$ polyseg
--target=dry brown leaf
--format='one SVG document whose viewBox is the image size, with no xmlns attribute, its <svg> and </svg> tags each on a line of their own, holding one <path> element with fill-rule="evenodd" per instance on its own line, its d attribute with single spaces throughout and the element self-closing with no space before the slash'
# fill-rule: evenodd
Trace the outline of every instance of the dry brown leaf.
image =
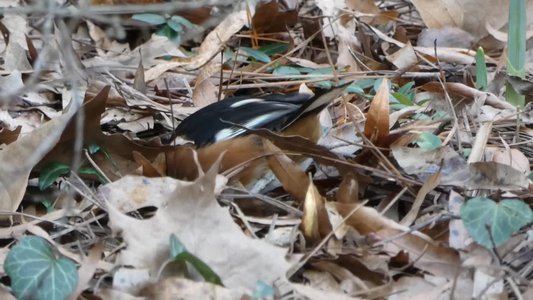
<svg viewBox="0 0 533 300">
<path fill-rule="evenodd" d="M 16 298 L 12 295 L 11 290 L 11 289 L 2 284 L 0 286 L 0 298 L 6 300 L 16 300 Z"/>
<path fill-rule="evenodd" d="M 228 300 L 246 299 L 248 297 L 252 297 L 237 290 L 233 290 L 209 283 L 205 282 L 198 282 L 182 278 L 169 278 L 152 285 L 144 289 L 141 294 L 149 299 L 160 300 L 178 299 L 185 300 L 205 299 Z"/>
<path fill-rule="evenodd" d="M 336 197 L 337 201 L 341 203 L 350 203 L 355 204 L 359 203 L 359 183 L 357 177 L 354 173 L 347 173 L 343 178 L 343 180 L 340 185 Z"/>
<path fill-rule="evenodd" d="M 390 254 L 394 255 L 401 251 L 406 251 L 409 255 L 410 262 L 416 267 L 434 275 L 452 279 L 456 277 L 460 263 L 460 259 L 458 253 L 454 250 L 439 245 L 428 237 L 415 234 L 407 234 L 400 230 L 392 228 L 386 228 L 380 230 L 375 234 L 385 241 L 383 247 Z"/>
<path fill-rule="evenodd" d="M 345 293 L 350 295 L 363 293 L 369 291 L 369 286 L 361 279 L 345 267 L 333 262 L 325 261 L 319 261 L 311 264 L 313 267 L 325 272 L 327 272 L 332 275 L 337 281 L 341 283 L 341 291 Z"/>
<path fill-rule="evenodd" d="M 346 4 L 348 8 L 352 9 L 359 12 L 369 14 L 376 14 L 380 13 L 380 9 L 378 8 L 373 0 L 346 0 Z"/>
<path fill-rule="evenodd" d="M 15 211 L 18 207 L 26 191 L 29 176 L 31 171 L 34 167 L 56 144 L 59 141 L 61 134 L 66 127 L 69 121 L 76 112 L 72 109 L 61 116 L 46 123 L 32 132 L 18 137 L 17 141 L 13 142 L 0 150 L 0 161 L 2 161 L 2 172 L 0 172 L 0 210 L 11 212 Z"/>
<path fill-rule="evenodd" d="M 83 129 L 84 145 L 95 144 L 106 150 L 112 157 L 116 166 L 102 153 L 99 153 L 93 158 L 108 177 L 112 179 L 116 179 L 125 174 L 130 174 L 134 172 L 138 166 L 132 159 L 132 152 L 136 151 L 140 153 L 148 159 L 152 159 L 158 155 L 162 150 L 161 148 L 151 148 L 142 146 L 135 143 L 122 134 L 106 135 L 101 131 L 100 122 L 101 116 L 105 109 L 105 106 L 110 87 L 108 86 L 103 89 L 94 97 L 86 101 L 83 107 L 85 116 L 85 122 Z M 75 118 L 69 122 L 56 146 L 52 149 L 40 163 L 39 167 L 49 162 L 61 162 L 70 163 L 73 156 L 73 145 L 77 135 L 79 134 L 76 128 Z"/>
<path fill-rule="evenodd" d="M 239 31 L 248 24 L 248 19 L 245 11 L 238 11 L 229 15 L 212 31 L 207 35 L 198 50 L 198 54 L 185 66 L 188 70 L 197 69 L 204 65 L 214 57 L 222 48 L 229 39 L 233 37 L 233 35 Z"/>
<path fill-rule="evenodd" d="M 196 79 L 196 83 L 193 90 L 192 101 L 195 107 L 203 107 L 218 101 L 219 97 L 219 89 L 211 80 L 211 76 L 216 75 L 221 71 L 222 66 L 219 59 L 215 58 L 201 68 L 200 73 Z M 219 98 L 223 98 L 221 94 Z"/>
<path fill-rule="evenodd" d="M 461 27 L 463 24 L 464 13 L 463 8 L 463 3 L 459 0 L 444 0 L 440 1 L 426 0 L 413 0 L 412 2 L 417 10 L 420 14 L 426 26 L 430 28 L 441 28 L 447 26 Z"/>
<path fill-rule="evenodd" d="M 388 80 L 384 78 L 370 105 L 367 115 L 364 131 L 365 136 L 377 145 L 385 145 L 387 142 L 389 134 L 389 85 Z"/>
<path fill-rule="evenodd" d="M 423 279 L 419 277 L 415 277 L 403 276 L 393 283 L 393 291 L 390 297 L 388 297 L 388 300 L 415 300 L 438 299 L 445 299 L 440 297 L 445 296 L 445 291 L 451 288 L 451 283 L 447 283 L 440 285 L 436 285 Z"/>
<path fill-rule="evenodd" d="M 143 94 L 146 94 L 147 88 L 146 82 L 145 79 L 145 71 L 142 59 L 142 57 L 141 57 L 134 77 L 133 88 Z"/>
<path fill-rule="evenodd" d="M 102 258 L 104 248 L 104 244 L 102 241 L 98 241 L 89 251 L 88 256 L 84 256 L 82 260 L 81 265 L 78 270 L 78 281 L 77 286 L 74 292 L 70 295 L 69 299 L 72 300 L 77 299 L 85 289 L 89 288 L 89 283 L 92 279 L 97 269 L 98 263 Z"/>
<path fill-rule="evenodd" d="M 393 256 L 401 251 L 405 251 L 409 253 L 409 257 L 416 267 L 423 269 L 435 275 L 451 278 L 455 276 L 457 268 L 459 264 L 459 255 L 453 250 L 440 246 L 428 236 L 416 231 L 410 232 L 408 228 L 397 223 L 379 214 L 375 209 L 367 207 L 361 207 L 347 219 L 346 224 L 351 226 L 361 234 L 366 235 L 374 234 L 382 239 L 385 249 Z M 341 215 L 345 216 L 354 209 L 354 204 L 348 204 L 334 203 L 334 205 Z"/>
<path fill-rule="evenodd" d="M 7 145 L 17 140 L 20 134 L 22 128 L 23 127 L 19 126 L 14 130 L 10 130 L 6 128 L 2 128 L 0 131 L 0 145 L 5 144 L 3 145 Z"/>
<path fill-rule="evenodd" d="M 255 240 L 245 236 L 229 214 L 227 208 L 220 207 L 215 198 L 216 165 L 206 175 L 193 182 L 186 182 L 165 178 L 148 178 L 127 176 L 116 182 L 103 186 L 100 190 L 101 194 L 109 203 L 108 211 L 110 219 L 110 226 L 116 233 L 120 232 L 128 246 L 118 255 L 117 264 L 133 266 L 137 268 L 149 268 L 153 277 L 157 273 L 163 262 L 169 258 L 169 238 L 172 233 L 183 243 L 187 250 L 202 260 L 218 274 L 226 287 L 253 290 L 259 279 L 271 284 L 274 280 L 283 276 L 289 265 L 285 259 L 286 250 L 273 246 L 262 240 Z M 137 220 L 126 215 L 117 208 L 128 206 L 134 208 L 146 206 L 148 202 L 159 209 L 152 218 L 147 220 Z M 130 199 L 135 199 L 127 203 L 123 203 Z"/>
<path fill-rule="evenodd" d="M 331 299 L 340 300 L 353 300 L 364 299 L 357 297 L 352 297 L 340 292 L 330 291 L 323 290 L 312 285 L 306 285 L 294 283 L 291 285 L 296 293 L 305 297 L 305 299 L 322 300 L 333 300 Z"/>
<path fill-rule="evenodd" d="M 100 57 L 105 57 L 114 56 L 118 53 L 124 53 L 126 50 L 129 54 L 129 47 L 128 43 L 120 43 L 115 40 L 110 40 L 107 36 L 104 30 L 97 26 L 93 23 L 87 20 L 88 33 L 91 38 L 95 44 L 95 49 Z"/>
<path fill-rule="evenodd" d="M 527 188 L 527 178 L 525 174 L 512 167 L 504 164 L 493 162 L 476 162 L 468 164 L 464 158 L 447 145 L 438 149 L 428 151 L 418 148 L 396 147 L 392 149 L 393 156 L 404 172 L 412 175 L 416 175 L 421 180 L 425 180 L 432 174 L 433 174 L 441 167 L 441 172 L 440 185 L 450 185 L 470 189 L 498 189 L 509 190 Z M 440 165 L 442 161 L 442 168 Z"/>
<path fill-rule="evenodd" d="M 467 49 L 471 48 L 474 41 L 474 37 L 467 32 L 457 27 L 444 27 L 442 28 L 431 28 L 423 30 L 419 35 L 417 42 L 417 46 L 422 47 L 435 47 L 435 43 L 438 48 L 442 47 L 451 48 L 463 48 Z"/>
<path fill-rule="evenodd" d="M 124 300 L 147 300 L 147 298 L 145 297 L 139 297 L 133 296 L 129 294 L 126 292 L 114 289 L 100 289 L 96 291 L 95 290 L 95 295 L 102 298 L 103 299 Z"/>
<path fill-rule="evenodd" d="M 320 210 L 324 211 L 324 200 L 320 193 L 316 187 L 313 183 L 311 179 L 309 179 L 309 183 L 306 194 L 305 200 L 303 203 L 303 215 L 301 227 L 302 227 L 302 231 L 307 240 L 312 244 L 316 243 L 320 238 L 319 226 L 320 226 L 319 218 Z"/>
<path fill-rule="evenodd" d="M 148 177 L 160 177 L 165 176 L 166 172 L 165 168 L 166 164 L 154 165 L 151 161 L 146 158 L 140 153 L 136 151 L 132 151 L 132 157 L 135 162 L 142 168 L 142 175 Z M 164 155 L 162 155 L 162 156 L 164 160 Z"/>
<path fill-rule="evenodd" d="M 433 92 L 442 92 L 444 88 L 448 93 L 464 97 L 471 99 L 481 99 L 486 98 L 485 103 L 495 107 L 496 108 L 508 110 L 515 112 L 516 108 L 511 104 L 499 98 L 495 95 L 491 93 L 484 92 L 468 86 L 462 83 L 454 82 L 447 82 L 443 85 L 437 82 L 431 82 L 423 85 L 421 89 Z"/>
<path fill-rule="evenodd" d="M 435 173 L 429 176 L 422 186 L 419 190 L 409 212 L 404 217 L 399 224 L 406 226 L 410 226 L 416 219 L 427 194 L 434 190 L 440 183 L 440 177 L 441 173 L 440 170 Z"/>
<path fill-rule="evenodd" d="M 510 166 L 527 176 L 531 171 L 528 158 L 518 149 L 512 148 L 507 149 L 492 147 L 488 147 L 485 149 L 486 155 L 486 161 L 492 161 Z"/>
<path fill-rule="evenodd" d="M 252 19 L 252 28 L 255 33 L 285 32 L 296 24 L 298 20 L 298 9 L 283 10 L 278 1 L 276 0 L 272 0 L 268 2 L 258 2 L 256 6 L 254 15 Z"/>
<path fill-rule="evenodd" d="M 396 66 L 397 70 L 407 70 L 414 66 L 418 63 L 418 57 L 415 51 L 410 42 L 408 42 L 405 46 L 400 49 L 393 54 L 387 55 L 387 59 Z"/>
<path fill-rule="evenodd" d="M 266 150 L 271 153 L 281 153 L 274 155 L 270 155 L 266 157 L 269 167 L 280 182 L 285 190 L 295 198 L 298 203 L 304 203 L 309 185 L 309 179 L 305 172 L 291 159 L 286 154 L 282 154 L 282 150 L 277 147 L 271 142 L 267 140 L 263 141 Z"/>
<path fill-rule="evenodd" d="M 467 231 L 462 220 L 459 219 L 455 220 L 451 220 L 449 223 L 449 241 L 448 243 L 452 248 L 460 250 L 465 248 L 467 245 L 473 241 Z M 451 190 L 448 199 L 448 209 L 451 214 L 456 215 L 460 215 L 460 210 L 461 206 L 466 202 L 463 196 L 453 190 Z"/>
</svg>

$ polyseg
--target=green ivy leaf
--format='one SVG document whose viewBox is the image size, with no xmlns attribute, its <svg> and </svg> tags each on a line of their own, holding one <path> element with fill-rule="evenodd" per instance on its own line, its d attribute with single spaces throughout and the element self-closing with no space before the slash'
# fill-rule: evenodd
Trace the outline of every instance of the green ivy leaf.
<svg viewBox="0 0 533 300">
<path fill-rule="evenodd" d="M 11 281 L 11 287 L 14 295 L 19 299 L 32 299 L 61 300 L 65 299 L 73 292 L 77 285 L 78 277 L 76 266 L 71 260 L 61 256 L 57 256 L 49 243 L 42 238 L 35 236 L 28 236 L 21 239 L 8 253 L 4 263 L 4 268 Z"/>
<path fill-rule="evenodd" d="M 247 54 L 248 56 L 253 58 L 258 61 L 266 63 L 270 63 L 271 61 L 270 57 L 266 54 L 263 52 L 259 50 L 247 47 L 240 47 L 240 51 L 241 50 Z"/>
<path fill-rule="evenodd" d="M 422 149 L 429 151 L 436 149 L 442 146 L 442 142 L 439 137 L 429 132 L 423 132 L 421 133 L 420 133 L 416 142 L 417 145 Z"/>
<path fill-rule="evenodd" d="M 151 25 L 161 25 L 166 23 L 167 19 L 163 16 L 158 14 L 148 13 L 145 13 L 141 14 L 136 14 L 132 16 L 132 19 L 150 24 Z"/>
<path fill-rule="evenodd" d="M 299 75 L 301 74 L 299 70 L 297 68 L 288 66 L 280 66 L 275 69 L 274 70 L 272 74 L 277 75 Z"/>
<path fill-rule="evenodd" d="M 483 197 L 476 197 L 468 201 L 461 207 L 460 214 L 466 228 L 472 238 L 478 243 L 489 249 L 499 246 L 506 242 L 515 231 L 533 221 L 533 213 L 530 207 L 522 201 L 517 199 L 509 199 L 501 201 L 498 203 L 490 199 Z"/>
<path fill-rule="evenodd" d="M 42 191 L 49 187 L 61 176 L 65 175 L 69 173 L 71 169 L 69 165 L 63 163 L 55 162 L 51 162 L 53 163 L 46 164 L 41 171 L 39 178 L 39 189 Z"/>
</svg>

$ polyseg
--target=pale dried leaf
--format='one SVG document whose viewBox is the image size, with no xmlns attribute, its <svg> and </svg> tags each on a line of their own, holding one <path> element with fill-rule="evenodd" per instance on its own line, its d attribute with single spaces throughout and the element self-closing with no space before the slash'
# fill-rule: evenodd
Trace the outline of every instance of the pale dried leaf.
<svg viewBox="0 0 533 300">
<path fill-rule="evenodd" d="M 186 278 L 168 278 L 161 282 L 144 289 L 142 294 L 146 296 L 150 299 L 160 300 L 167 299 L 177 299 L 186 300 L 205 299 L 228 300 L 233 300 L 244 299 L 250 296 L 239 291 L 233 290 L 209 283 L 205 282 L 197 282 L 185 279 Z"/>
<path fill-rule="evenodd" d="M 464 14 L 462 1 L 456 0 L 444 0 L 440 1 L 426 0 L 413 0 L 412 2 L 417 10 L 420 14 L 426 26 L 430 28 L 441 28 L 447 26 L 452 26 L 461 27 L 463 24 Z"/>
<path fill-rule="evenodd" d="M 140 268 L 150 268 L 152 276 L 156 274 L 163 262 L 169 258 L 169 236 L 174 233 L 185 246 L 187 250 L 201 259 L 217 273 L 227 287 L 253 290 L 258 279 L 271 283 L 276 279 L 282 276 L 289 266 L 284 257 L 287 250 L 273 246 L 262 240 L 254 240 L 244 235 L 238 225 L 234 223 L 227 209 L 219 206 L 214 196 L 216 173 L 212 170 L 194 182 L 186 182 L 165 178 L 126 177 L 101 188 L 102 195 L 107 199 L 109 204 L 108 211 L 112 228 L 116 232 L 120 232 L 128 245 L 120 254 L 117 260 L 118 264 L 130 265 Z M 138 199 L 131 202 L 130 207 L 146 206 L 146 200 L 159 209 L 153 218 L 146 220 L 137 220 L 125 215 L 115 207 L 127 206 L 123 198 Z"/>
<path fill-rule="evenodd" d="M 71 109 L 63 115 L 46 123 L 29 134 L 21 135 L 18 140 L 8 145 L 0 151 L 0 161 L 2 161 L 2 172 L 0 172 L 0 210 L 13 212 L 17 209 L 26 191 L 27 183 L 30 173 L 34 166 L 52 149 L 59 140 L 61 133 L 65 128 L 75 111 Z"/>
<path fill-rule="evenodd" d="M 410 68 L 418 63 L 418 58 L 415 51 L 410 42 L 409 41 L 406 45 L 391 55 L 387 55 L 387 59 L 396 66 L 397 70 L 406 70 Z"/>
</svg>

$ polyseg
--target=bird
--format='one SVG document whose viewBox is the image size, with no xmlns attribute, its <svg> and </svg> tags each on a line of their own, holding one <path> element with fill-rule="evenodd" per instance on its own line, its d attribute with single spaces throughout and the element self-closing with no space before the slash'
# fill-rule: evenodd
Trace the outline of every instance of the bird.
<svg viewBox="0 0 533 300">
<path fill-rule="evenodd" d="M 345 83 L 329 90 L 319 90 L 314 94 L 301 92 L 289 94 L 269 94 L 261 96 L 247 96 L 229 97 L 201 108 L 184 119 L 174 130 L 174 135 L 193 142 L 195 146 L 181 147 L 166 152 L 167 168 L 167 175 L 178 179 L 193 180 L 199 175 L 198 169 L 187 165 L 194 161 L 196 155 L 201 167 L 206 172 L 224 152 L 220 167 L 220 173 L 248 162 L 250 162 L 235 178 L 248 188 L 269 171 L 268 163 L 264 157 L 268 152 L 265 148 L 263 138 L 250 133 L 250 129 L 266 129 L 287 136 L 300 136 L 308 139 L 316 143 L 322 134 L 319 118 L 320 112 L 343 93 L 350 83 Z"/>
</svg>

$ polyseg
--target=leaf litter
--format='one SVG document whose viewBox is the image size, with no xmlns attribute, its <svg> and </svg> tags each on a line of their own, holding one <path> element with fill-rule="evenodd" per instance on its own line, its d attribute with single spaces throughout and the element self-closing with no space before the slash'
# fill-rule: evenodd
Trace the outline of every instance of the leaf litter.
<svg viewBox="0 0 533 300">
<path fill-rule="evenodd" d="M 531 256 L 533 129 L 530 98 L 531 81 L 500 75 L 505 61 L 506 1 L 443 1 L 437 5 L 421 0 L 261 1 L 232 6 L 233 1 L 194 2 L 134 1 L 92 1 L 55 7 L 45 15 L 38 3 L 1 2 L 0 72 L 0 194 L 2 208 L 3 266 L 19 266 L 2 270 L 1 297 L 50 298 L 133 298 L 232 299 L 252 298 L 363 299 L 451 299 L 529 299 L 533 289 Z M 223 156 L 209 158 L 187 146 L 168 145 L 174 127 L 190 112 L 226 96 L 292 92 L 330 88 L 345 81 L 353 83 L 321 116 L 323 136 L 318 144 L 299 136 L 284 136 L 261 129 L 251 131 L 264 146 L 263 152 L 253 153 L 245 164 L 234 166 L 230 155 L 240 148 L 229 148 Z M 20 245 L 42 254 L 42 276 L 21 292 L 31 255 L 17 255 Z M 475 88 L 475 45 L 485 49 L 489 82 L 486 91 Z M 143 24 L 133 15 L 146 12 L 159 14 L 158 19 L 182 21 L 165 37 L 155 24 Z M 529 103 L 519 110 L 505 101 L 503 88 L 505 80 L 524 93 Z M 265 168 L 270 178 L 242 186 L 249 165 Z M 185 263 L 172 258 L 171 236 L 176 237 L 191 256 Z M 220 278 L 223 286 L 204 281 L 202 263 Z M 65 281 L 55 271 L 59 261 L 68 265 Z M 61 18 L 75 19 L 81 11 L 84 17 L 66 27 Z M 51 173 L 53 166 L 61 166 L 61 172 Z M 34 283 L 48 286 L 39 291 Z M 98 15 L 107 10 L 109 18 Z"/>
</svg>

